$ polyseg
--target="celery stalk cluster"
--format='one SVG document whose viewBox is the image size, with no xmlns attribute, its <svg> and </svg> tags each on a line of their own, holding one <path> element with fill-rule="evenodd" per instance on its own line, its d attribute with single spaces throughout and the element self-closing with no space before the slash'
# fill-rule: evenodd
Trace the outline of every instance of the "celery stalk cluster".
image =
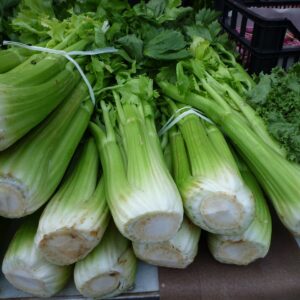
<svg viewBox="0 0 300 300">
<path fill-rule="evenodd" d="M 152 87 L 152 82 L 147 76 L 141 76 L 133 79 L 129 79 L 119 87 L 113 90 L 112 95 L 115 105 L 108 105 L 102 100 L 101 105 L 104 123 L 104 127 L 92 123 L 90 127 L 97 141 L 104 173 L 108 205 L 115 223 L 122 234 L 129 239 L 133 240 L 149 242 L 164 241 L 173 236 L 180 227 L 183 217 L 183 209 L 180 194 L 165 164 L 162 151 L 154 122 L 153 101 L 155 94 Z"/>
</svg>

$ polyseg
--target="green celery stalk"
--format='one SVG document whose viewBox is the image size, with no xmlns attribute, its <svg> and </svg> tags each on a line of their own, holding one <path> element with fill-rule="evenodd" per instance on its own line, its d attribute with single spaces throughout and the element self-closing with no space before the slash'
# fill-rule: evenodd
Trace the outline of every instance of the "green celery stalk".
<svg viewBox="0 0 300 300">
<path fill-rule="evenodd" d="M 284 225 L 296 236 L 300 236 L 300 191 L 298 187 L 300 186 L 300 170 L 299 166 L 289 162 L 281 155 L 275 151 L 250 128 L 249 123 L 245 121 L 245 118 L 235 111 L 228 109 L 226 110 L 212 99 L 190 92 L 185 95 L 181 95 L 176 86 L 165 82 L 163 83 L 159 82 L 161 88 L 166 95 L 182 103 L 190 105 L 200 110 L 207 116 L 216 123 L 229 138 L 240 153 L 266 193 L 267 193 L 279 217 Z"/>
<path fill-rule="evenodd" d="M 97 185 L 98 163 L 98 152 L 94 140 L 90 138 L 84 145 L 78 155 L 75 155 L 73 163 L 66 175 L 61 186 L 48 203 L 40 219 L 35 241 L 36 245 L 47 260 L 52 263 L 58 265 L 69 265 L 85 257 L 98 244 L 102 237 L 108 224 L 110 216 L 104 193 L 104 179 L 100 179 Z"/>
<path fill-rule="evenodd" d="M 0 150 L 4 150 L 13 144 L 39 123 L 52 111 L 58 106 L 61 102 L 74 88 L 80 77 L 79 73 L 71 63 L 64 57 L 57 55 L 47 55 L 39 54 L 31 58 L 11 71 L 0 76 Z M 34 57 L 41 57 L 42 59 L 34 65 L 31 61 L 35 61 Z M 87 41 L 80 41 L 81 48 L 87 45 Z"/>
<path fill-rule="evenodd" d="M 66 267 L 56 266 L 51 264 L 45 260 L 40 252 L 34 245 L 34 238 L 38 223 L 38 215 L 33 215 L 28 218 L 20 227 L 10 244 L 3 261 L 2 267 L 2 271 L 8 281 L 18 289 L 38 297 L 51 297 L 62 289 L 71 277 L 72 269 L 71 267 Z"/>
<path fill-rule="evenodd" d="M 252 192 L 254 196 L 256 207 L 256 211 L 254 220 L 246 231 L 240 235 L 230 236 L 226 236 L 209 234 L 208 241 L 209 248 L 213 256 L 219 261 L 225 263 L 241 265 L 246 265 L 258 259 L 266 256 L 269 250 L 271 241 L 272 225 L 270 213 L 262 192 L 255 178 L 244 163 L 239 158 L 239 167 L 244 180 Z"/>
<path fill-rule="evenodd" d="M 0 153 L 0 215 L 5 217 L 16 218 L 27 215 L 35 211 L 47 201 L 58 185 L 87 126 L 93 110 L 93 106 L 90 100 L 83 102 L 88 94 L 85 83 L 81 82 L 75 89 L 71 95 L 39 126 L 22 139 L 12 147 Z"/>
<path fill-rule="evenodd" d="M 152 82 L 144 76 L 135 79 L 131 79 L 123 86 L 114 92 L 117 112 L 118 132 L 121 136 L 122 147 L 120 147 L 117 140 L 114 125 L 108 108 L 102 101 L 102 109 L 106 132 L 92 123 L 91 127 L 97 142 L 104 171 L 108 204 L 117 227 L 123 235 L 132 240 L 157 241 L 166 240 L 176 233 L 182 221 L 183 211 L 180 195 L 164 161 L 163 154 L 155 128 L 153 112 L 146 102 L 152 100 Z M 122 156 L 121 149 L 124 149 L 125 161 Z"/>
<path fill-rule="evenodd" d="M 18 48 L 9 48 L 11 49 L 1 50 L 0 53 L 0 74 L 3 73 L 7 72 L 14 68 L 25 61 L 28 57 L 32 55 L 32 51 L 26 49 Z"/>
<path fill-rule="evenodd" d="M 194 224 L 212 233 L 225 234 L 238 234 L 244 231 L 252 221 L 254 216 L 254 203 L 252 194 L 246 186 L 243 181 L 236 165 L 232 157 L 228 159 L 225 155 L 221 154 L 224 150 L 229 151 L 226 143 L 215 146 L 209 138 L 206 129 L 205 122 L 194 115 L 187 115 L 177 123 L 180 130 L 181 134 L 177 131 L 170 134 L 170 138 L 173 158 L 174 177 L 182 196 L 186 214 Z M 177 106 L 172 102 L 168 100 L 173 112 L 177 111 Z"/>
</svg>

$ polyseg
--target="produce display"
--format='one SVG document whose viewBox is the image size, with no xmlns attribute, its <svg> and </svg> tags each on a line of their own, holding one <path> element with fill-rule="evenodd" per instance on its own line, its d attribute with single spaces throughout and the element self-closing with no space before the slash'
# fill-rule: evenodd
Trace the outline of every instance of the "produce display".
<svg viewBox="0 0 300 300">
<path fill-rule="evenodd" d="M 0 7 L 0 32 L 5 39 L 15 42 L 0 49 L 0 212 L 1 224 L 8 218 L 11 223 L 24 217 L 3 258 L 2 271 L 8 281 L 18 289 L 40 297 L 49 297 L 60 291 L 73 275 L 76 288 L 84 297 L 107 298 L 123 293 L 134 285 L 138 259 L 162 267 L 185 268 L 193 262 L 198 252 L 199 239 L 203 232 L 212 255 L 219 262 L 238 265 L 246 265 L 267 255 L 271 243 L 272 223 L 268 205 L 272 205 L 281 221 L 292 234 L 300 236 L 299 98 L 300 74 L 299 64 L 286 71 L 277 68 L 271 73 L 252 78 L 238 62 L 234 47 L 221 29 L 216 12 L 206 7 L 211 1 L 200 1 L 196 7 L 183 6 L 179 0 L 158 0 L 142 1 L 134 5 L 122 0 L 79 1 L 35 0 L 8 1 Z"/>
</svg>

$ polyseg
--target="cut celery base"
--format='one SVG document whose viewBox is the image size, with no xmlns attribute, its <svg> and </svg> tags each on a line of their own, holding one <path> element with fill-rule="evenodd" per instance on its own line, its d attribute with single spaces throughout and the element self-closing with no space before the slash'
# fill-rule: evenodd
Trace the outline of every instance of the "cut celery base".
<svg viewBox="0 0 300 300">
<path fill-rule="evenodd" d="M 255 211 L 252 201 L 253 197 L 247 189 L 243 189 L 237 190 L 233 193 L 223 191 L 205 190 L 203 187 L 199 189 L 191 189 L 183 195 L 185 211 L 191 221 L 196 225 L 212 233 L 229 235 L 236 234 L 241 234 L 249 226 L 253 219 Z"/>
<path fill-rule="evenodd" d="M 186 268 L 189 264 L 193 262 L 194 256 L 189 258 L 189 255 L 184 255 L 180 250 L 175 248 L 169 241 L 164 242 L 144 244 L 140 243 L 133 243 L 133 246 L 135 254 L 138 258 L 150 264 L 163 267 L 176 268 Z"/>
<path fill-rule="evenodd" d="M 92 278 L 81 287 L 80 290 L 81 294 L 82 294 L 87 297 L 97 297 L 97 298 L 105 295 L 110 294 L 117 290 L 120 285 L 120 273 L 116 271 L 114 272 L 108 272 Z"/>
<path fill-rule="evenodd" d="M 176 268 L 184 268 L 193 262 L 198 250 L 198 246 L 201 232 L 200 228 L 191 223 L 188 219 L 184 218 L 183 222 L 180 228 L 176 234 L 169 240 L 161 242 L 153 243 L 133 242 L 133 248 L 136 256 L 142 260 L 154 265 L 165 267 Z"/>
<path fill-rule="evenodd" d="M 16 269 L 13 273 L 9 273 L 5 274 L 7 280 L 14 286 L 18 289 L 37 296 L 44 297 L 51 296 L 52 294 L 51 293 L 47 294 L 45 291 L 46 287 L 44 282 L 40 279 L 36 277 L 32 271 L 28 269 L 23 268 L 21 269 Z"/>
<path fill-rule="evenodd" d="M 158 211 L 160 212 L 154 212 L 143 214 L 136 218 L 129 221 L 125 226 L 125 235 L 129 237 L 133 240 L 144 241 L 148 241 L 155 242 L 164 241 L 170 239 L 178 230 L 181 224 L 182 220 L 182 216 L 180 213 L 164 212 Z"/>
<path fill-rule="evenodd" d="M 211 252 L 216 260 L 222 263 L 241 265 L 247 265 L 252 262 L 259 258 L 263 258 L 267 254 L 269 247 L 265 245 L 252 241 L 246 241 L 240 240 L 236 241 L 226 240 L 227 241 L 217 240 L 211 249 Z"/>
<path fill-rule="evenodd" d="M 244 214 L 245 216 L 244 208 L 237 200 L 235 195 L 231 195 L 221 192 L 217 192 L 203 198 L 199 209 L 204 221 L 208 227 L 213 228 L 220 230 L 230 230 L 234 228 L 238 228 L 239 224 L 245 223 L 243 221 Z"/>
<path fill-rule="evenodd" d="M 0 216 L 8 218 L 18 218 L 23 216 L 26 211 L 26 188 L 21 183 L 16 180 L 12 178 L 0 178 Z"/>
<path fill-rule="evenodd" d="M 96 246 L 99 241 L 97 238 L 98 232 L 80 232 L 77 230 L 70 228 L 66 228 L 55 232 L 42 236 L 37 235 L 35 243 L 41 251 L 44 257 L 51 263 L 62 266 L 72 264 L 83 258 Z"/>
</svg>

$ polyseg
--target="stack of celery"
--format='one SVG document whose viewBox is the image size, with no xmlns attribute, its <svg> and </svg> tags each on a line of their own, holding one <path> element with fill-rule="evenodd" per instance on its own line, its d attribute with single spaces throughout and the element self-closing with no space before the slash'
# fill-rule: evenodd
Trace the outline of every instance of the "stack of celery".
<svg viewBox="0 0 300 300">
<path fill-rule="evenodd" d="M 90 50 L 112 46 L 118 49 L 118 53 L 89 56 L 77 55 L 72 57 L 85 75 L 85 82 L 72 61 L 61 55 L 12 46 L 0 51 L 0 218 L 25 218 L 9 245 L 2 264 L 2 271 L 8 281 L 18 289 L 40 297 L 50 297 L 61 290 L 73 274 L 76 287 L 84 297 L 103 298 L 114 296 L 126 291 L 134 285 L 138 259 L 161 267 L 184 268 L 193 262 L 197 254 L 201 230 L 208 232 L 205 236 L 210 250 L 215 259 L 223 263 L 246 265 L 267 254 L 271 241 L 271 218 L 265 196 L 270 200 L 283 224 L 295 235 L 300 235 L 300 166 L 288 160 L 285 149 L 270 135 L 264 122 L 246 102 L 247 96 L 258 86 L 236 61 L 226 37 L 221 35 L 216 13 L 206 8 L 196 12 L 193 8 L 181 6 L 181 1 L 169 0 L 153 0 L 131 6 L 125 1 L 114 0 L 88 1 L 57 1 L 23 0 L 15 9 L 7 35 L 24 43 L 67 52 Z M 94 103 L 86 81 L 93 87 Z"/>
</svg>

